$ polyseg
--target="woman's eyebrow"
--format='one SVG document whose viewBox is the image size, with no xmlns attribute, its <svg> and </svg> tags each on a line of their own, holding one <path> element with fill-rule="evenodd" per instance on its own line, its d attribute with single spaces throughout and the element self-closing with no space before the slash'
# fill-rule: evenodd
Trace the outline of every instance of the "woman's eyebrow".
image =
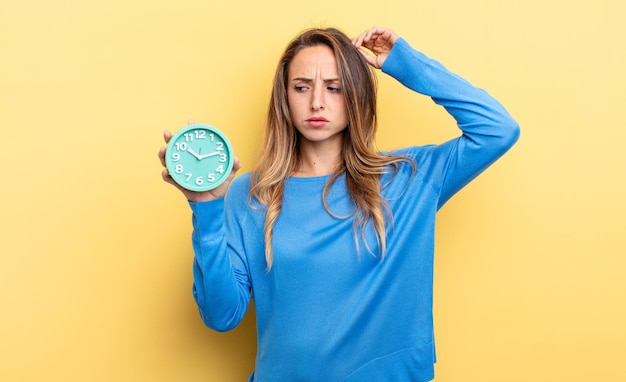
<svg viewBox="0 0 626 382">
<path fill-rule="evenodd" d="M 309 83 L 313 82 L 313 79 L 305 77 L 297 77 L 290 80 L 293 81 L 305 82 Z M 322 80 L 326 83 L 340 82 L 338 78 L 330 78 L 328 79 L 327 79 Z"/>
</svg>

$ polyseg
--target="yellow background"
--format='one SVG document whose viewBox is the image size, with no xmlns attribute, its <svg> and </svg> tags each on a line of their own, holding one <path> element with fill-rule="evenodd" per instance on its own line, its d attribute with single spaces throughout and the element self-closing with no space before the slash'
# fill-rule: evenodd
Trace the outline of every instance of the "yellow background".
<svg viewBox="0 0 626 382">
<path fill-rule="evenodd" d="M 626 74 L 626 8 L 620 0 L 571 1 L 561 0 L 288 1 L 140 0 L 78 1 L 0 0 L 0 160 L 2 183 L 0 194 L 0 381 L 244 381 L 252 369 L 255 350 L 255 330 L 252 312 L 237 330 L 222 335 L 203 328 L 191 295 L 190 212 L 182 195 L 161 181 L 157 154 L 163 129 L 181 129 L 189 117 L 224 129 L 247 170 L 252 167 L 262 129 L 273 71 L 279 55 L 291 36 L 310 26 L 338 26 L 352 36 L 374 25 L 390 26 L 418 48 L 500 99 L 522 126 L 522 137 L 510 153 L 460 193 L 440 212 L 437 240 L 435 306 L 438 359 L 435 381 L 626 381 L 626 238 L 626 148 Z M 441 141 L 457 134 L 451 119 L 428 99 L 414 94 L 388 78 L 380 75 L 380 149 Z"/>
</svg>

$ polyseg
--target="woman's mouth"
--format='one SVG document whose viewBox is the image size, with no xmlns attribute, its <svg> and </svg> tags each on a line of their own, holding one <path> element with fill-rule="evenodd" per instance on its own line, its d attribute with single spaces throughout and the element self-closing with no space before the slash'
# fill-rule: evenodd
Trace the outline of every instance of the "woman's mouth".
<svg viewBox="0 0 626 382">
<path fill-rule="evenodd" d="M 308 119 L 305 121 L 309 124 L 308 125 L 315 128 L 319 128 L 324 126 L 329 122 L 326 118 L 320 117 L 312 117 Z"/>
</svg>

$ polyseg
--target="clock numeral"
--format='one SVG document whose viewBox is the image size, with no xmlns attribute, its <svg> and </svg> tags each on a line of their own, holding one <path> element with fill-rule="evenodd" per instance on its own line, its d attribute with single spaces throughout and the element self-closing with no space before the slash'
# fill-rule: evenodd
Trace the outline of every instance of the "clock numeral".
<svg viewBox="0 0 626 382">
<path fill-rule="evenodd" d="M 186 181 L 189 182 L 190 179 L 192 178 L 193 174 L 189 173 L 185 173 L 186 178 L 187 177 Z"/>
<path fill-rule="evenodd" d="M 206 137 L 206 131 L 204 130 L 195 130 L 191 132 L 189 132 L 184 134 L 185 140 L 187 142 L 193 142 L 194 138 L 199 139 L 205 139 Z"/>
<path fill-rule="evenodd" d="M 175 145 L 177 150 L 180 151 L 186 151 L 187 149 L 187 144 L 184 142 L 176 142 Z"/>
<path fill-rule="evenodd" d="M 209 136 L 211 142 L 213 142 L 215 139 L 215 135 L 212 133 L 210 133 Z"/>
<path fill-rule="evenodd" d="M 198 176 L 195 181 L 196 185 L 200 185 L 199 186 L 204 184 L 204 180 L 202 176 Z"/>
<path fill-rule="evenodd" d="M 221 142 L 217 142 L 216 144 L 217 146 L 216 151 L 222 151 L 224 150 L 223 145 L 223 143 Z"/>
<path fill-rule="evenodd" d="M 219 162 L 226 162 L 227 160 L 227 155 L 223 153 L 219 155 L 221 156 L 220 157 Z"/>
<path fill-rule="evenodd" d="M 175 172 L 179 174 L 183 173 L 184 169 L 182 164 L 180 164 L 175 166 Z"/>
<path fill-rule="evenodd" d="M 210 182 L 214 182 L 215 180 L 215 174 L 211 173 L 209 173 L 207 179 L 208 177 L 208 181 Z"/>
<path fill-rule="evenodd" d="M 180 154 L 176 153 L 173 153 L 172 156 L 174 162 L 179 161 L 180 159 Z"/>
</svg>

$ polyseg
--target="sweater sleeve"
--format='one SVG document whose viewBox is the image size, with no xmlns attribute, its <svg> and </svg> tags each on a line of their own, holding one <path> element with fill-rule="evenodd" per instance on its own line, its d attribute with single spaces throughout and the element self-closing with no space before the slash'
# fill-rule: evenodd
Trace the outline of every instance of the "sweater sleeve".
<svg viewBox="0 0 626 382">
<path fill-rule="evenodd" d="M 227 225 L 228 220 L 225 215 L 225 202 L 223 198 L 208 202 L 189 203 L 193 213 L 192 221 L 193 225 L 192 242 L 195 255 L 193 267 L 194 282 L 193 287 L 193 294 L 203 321 L 208 327 L 218 331 L 225 331 L 230 330 L 237 326 L 245 314 L 251 297 L 249 277 L 245 264 L 238 255 L 233 239 L 228 237 L 233 235 Z"/>
<path fill-rule="evenodd" d="M 462 132 L 461 136 L 439 145 L 432 146 L 429 150 L 432 156 L 431 163 L 439 167 L 437 173 L 439 177 L 436 181 L 440 191 L 438 209 L 451 197 L 512 147 L 519 137 L 519 126 L 500 103 L 483 90 L 475 87 L 467 81 L 446 69 L 443 65 L 414 49 L 403 39 L 399 37 L 381 69 L 407 87 L 417 92 L 431 97 L 435 103 L 443 106 L 456 121 Z"/>
</svg>

